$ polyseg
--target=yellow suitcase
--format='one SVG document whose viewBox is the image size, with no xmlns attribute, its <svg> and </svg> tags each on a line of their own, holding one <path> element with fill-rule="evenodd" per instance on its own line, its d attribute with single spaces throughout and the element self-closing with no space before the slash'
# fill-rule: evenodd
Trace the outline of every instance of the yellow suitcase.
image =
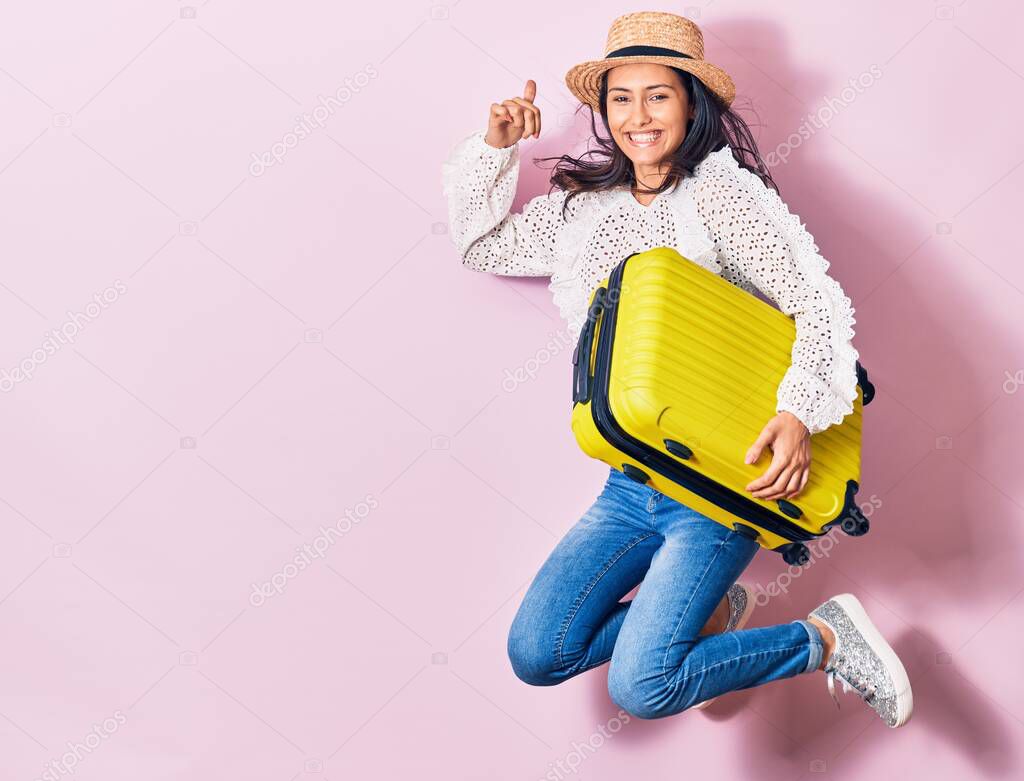
<svg viewBox="0 0 1024 781">
<path fill-rule="evenodd" d="M 805 542 L 819 538 L 837 524 L 854 537 L 868 532 L 868 521 L 853 499 L 859 488 L 863 407 L 875 394 L 864 368 L 857 362 L 858 392 L 853 411 L 842 422 L 812 436 L 812 466 L 806 488 L 791 500 L 757 500 L 743 487 L 764 472 L 772 458 L 768 447 L 754 465 L 743 464 L 745 453 L 775 413 L 777 388 L 790 364 L 796 323 L 784 313 L 666 246 L 625 257 L 591 295 L 588 316 L 574 353 L 572 429 L 581 450 L 638 481 L 782 554 L 787 564 L 802 565 L 810 558 Z"/>
</svg>

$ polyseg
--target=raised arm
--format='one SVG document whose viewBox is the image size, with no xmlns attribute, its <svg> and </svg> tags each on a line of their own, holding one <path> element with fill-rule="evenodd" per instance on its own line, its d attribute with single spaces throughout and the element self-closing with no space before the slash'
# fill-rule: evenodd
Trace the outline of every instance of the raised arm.
<svg viewBox="0 0 1024 781">
<path fill-rule="evenodd" d="M 856 393 L 856 362 L 859 356 L 852 343 L 855 309 L 837 281 L 826 273 L 830 265 L 797 215 L 791 213 L 778 194 L 735 160 L 728 145 L 707 157 L 697 170 L 694 191 L 698 209 L 709 228 L 723 258 L 723 266 L 729 264 L 733 273 L 747 278 L 785 313 L 795 319 L 796 332 L 791 363 L 778 388 L 776 412 L 788 411 L 804 423 L 811 435 L 826 429 L 852 412 Z"/>
<path fill-rule="evenodd" d="M 535 197 L 526 204 L 520 214 L 512 213 L 511 209 L 516 193 L 520 168 L 519 139 L 540 132 L 539 110 L 531 105 L 537 87 L 530 81 L 524 94 L 527 98 L 515 98 L 492 106 L 488 130 L 474 133 L 457 144 L 442 167 L 442 188 L 448 203 L 450 237 L 459 251 L 465 266 L 477 271 L 510 276 L 550 276 L 553 271 L 557 236 L 564 224 L 561 213 L 566 193 L 561 191 Z"/>
</svg>

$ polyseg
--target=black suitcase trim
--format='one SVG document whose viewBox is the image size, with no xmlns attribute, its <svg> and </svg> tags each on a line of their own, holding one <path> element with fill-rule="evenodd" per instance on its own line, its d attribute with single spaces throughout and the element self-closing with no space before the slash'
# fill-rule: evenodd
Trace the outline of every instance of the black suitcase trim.
<svg viewBox="0 0 1024 781">
<path fill-rule="evenodd" d="M 618 264 L 609 277 L 608 288 L 596 291 L 573 357 L 574 370 L 573 395 L 574 404 L 590 400 L 594 422 L 599 432 L 613 447 L 739 518 L 756 524 L 762 528 L 794 543 L 816 539 L 827 534 L 831 526 L 860 511 L 852 499 L 859 487 L 855 480 L 848 481 L 843 511 L 839 517 L 825 525 L 820 533 L 816 534 L 780 518 L 758 503 L 719 484 L 695 470 L 677 462 L 653 447 L 628 435 L 618 424 L 611 412 L 606 392 L 610 381 L 611 355 L 623 271 L 627 261 L 637 253 L 633 253 Z M 589 365 L 597 318 L 603 308 L 604 316 L 598 339 L 594 376 L 590 377 Z M 783 545 L 775 550 L 788 549 L 791 545 Z M 858 365 L 858 380 L 862 371 Z"/>
</svg>

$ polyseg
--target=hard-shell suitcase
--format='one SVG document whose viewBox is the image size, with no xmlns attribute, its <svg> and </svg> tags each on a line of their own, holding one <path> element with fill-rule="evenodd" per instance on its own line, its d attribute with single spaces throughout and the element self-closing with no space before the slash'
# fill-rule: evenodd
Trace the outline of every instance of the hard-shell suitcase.
<svg viewBox="0 0 1024 781">
<path fill-rule="evenodd" d="M 666 246 L 625 257 L 591 295 L 589 311 L 574 353 L 572 429 L 582 451 L 683 504 L 781 553 L 788 564 L 803 564 L 810 558 L 805 542 L 824 536 L 835 524 L 854 537 L 866 533 L 869 522 L 853 499 L 859 488 L 862 411 L 875 392 L 862 366 L 857 362 L 858 392 L 853 411 L 842 422 L 812 436 L 812 463 L 807 486 L 796 497 L 771 501 L 756 498 L 743 487 L 763 473 L 772 459 L 769 447 L 754 465 L 744 464 L 745 453 L 775 413 L 776 390 L 789 366 L 796 323 L 784 313 Z"/>
</svg>

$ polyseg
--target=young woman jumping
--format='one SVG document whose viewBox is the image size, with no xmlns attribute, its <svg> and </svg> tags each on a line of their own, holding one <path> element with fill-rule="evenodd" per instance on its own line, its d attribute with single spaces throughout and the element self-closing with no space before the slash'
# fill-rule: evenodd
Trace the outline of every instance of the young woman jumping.
<svg viewBox="0 0 1024 781">
<path fill-rule="evenodd" d="M 778 388 L 776 412 L 746 453 L 746 464 L 756 464 L 767 446 L 773 455 L 766 471 L 745 487 L 753 497 L 769 500 L 795 497 L 805 488 L 812 468 L 811 437 L 851 414 L 857 391 L 852 307 L 810 235 L 782 201 L 746 123 L 730 109 L 736 90 L 726 71 L 704 60 L 702 31 L 689 19 L 668 13 L 643 12 L 621 16 L 612 23 L 603 58 L 574 66 L 565 77 L 569 88 L 589 109 L 596 148 L 578 159 L 562 154 L 551 178 L 552 192 L 532 198 L 518 214 L 511 212 L 519 174 L 519 142 L 542 132 L 534 81 L 527 82 L 523 95 L 491 105 L 488 128 L 461 141 L 443 167 L 443 185 L 449 208 L 450 234 L 467 268 L 499 275 L 550 277 L 554 301 L 576 337 L 586 318 L 590 293 L 625 256 L 667 245 L 751 293 L 759 290 L 796 322 L 791 364 Z M 806 618 L 766 627 L 744 628 L 755 602 L 749 588 L 736 581 L 759 549 L 757 542 L 612 469 L 600 495 L 548 556 L 526 593 L 509 631 L 508 652 L 515 675 L 531 685 L 553 685 L 607 662 L 609 694 L 615 703 L 638 718 L 659 718 L 704 705 L 720 694 L 822 670 L 835 701 L 834 680 L 856 693 L 892 728 L 906 723 L 913 710 L 911 686 L 903 665 L 853 594 L 838 594 L 812 610 Z M 598 134 L 594 112 L 600 116 L 605 135 Z M 621 601 L 639 583 L 635 598 Z"/>
</svg>

